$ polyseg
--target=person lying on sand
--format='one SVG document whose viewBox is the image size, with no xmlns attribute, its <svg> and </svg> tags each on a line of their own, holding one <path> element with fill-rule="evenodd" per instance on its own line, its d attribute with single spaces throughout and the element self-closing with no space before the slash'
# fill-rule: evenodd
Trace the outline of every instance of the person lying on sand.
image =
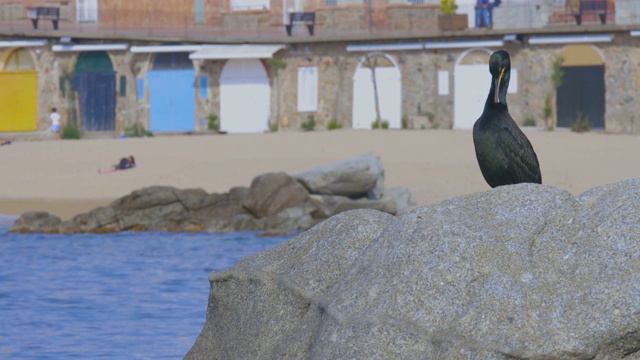
<svg viewBox="0 0 640 360">
<path fill-rule="evenodd" d="M 130 169 L 135 167 L 136 165 L 135 160 L 133 156 L 128 156 L 130 157 L 122 158 L 118 164 L 114 165 L 109 168 L 105 169 L 98 169 L 98 173 L 102 174 L 105 173 L 110 173 L 116 171 Z"/>
<path fill-rule="evenodd" d="M 11 145 L 11 141 L 10 140 L 0 139 L 0 146 L 9 145 Z"/>
</svg>

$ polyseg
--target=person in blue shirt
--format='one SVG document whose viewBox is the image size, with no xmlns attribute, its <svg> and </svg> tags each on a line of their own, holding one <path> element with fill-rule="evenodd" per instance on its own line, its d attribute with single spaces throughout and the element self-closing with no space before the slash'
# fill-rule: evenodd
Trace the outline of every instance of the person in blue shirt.
<svg viewBox="0 0 640 360">
<path fill-rule="evenodd" d="M 133 156 L 128 156 L 130 157 L 122 158 L 118 164 L 114 165 L 109 168 L 105 169 L 98 169 L 98 173 L 102 174 L 122 170 L 130 169 L 135 167 L 136 165 L 135 160 Z"/>
<path fill-rule="evenodd" d="M 480 28 L 483 20 L 484 20 L 484 25 L 488 28 L 492 28 L 492 19 L 491 12 L 493 4 L 491 0 L 477 0 L 475 9 L 476 13 L 476 28 Z"/>
</svg>

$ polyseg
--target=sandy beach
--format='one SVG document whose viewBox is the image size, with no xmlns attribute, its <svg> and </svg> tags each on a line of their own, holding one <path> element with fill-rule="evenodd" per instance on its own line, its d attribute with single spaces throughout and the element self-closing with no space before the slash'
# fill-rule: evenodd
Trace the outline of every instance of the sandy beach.
<svg viewBox="0 0 640 360">
<path fill-rule="evenodd" d="M 431 130 L 385 130 L 369 131 L 337 130 L 324 131 L 234 135 L 159 136 L 151 138 L 20 141 L 14 141 L 12 145 L 0 147 L 0 162 L 3 170 L 0 179 L 0 214 L 17 215 L 29 210 L 45 210 L 66 219 L 108 203 L 135 190 L 151 185 L 168 185 L 180 188 L 202 188 L 208 192 L 225 192 L 234 186 L 249 186 L 253 177 L 262 173 L 283 171 L 291 174 L 373 151 L 381 157 L 384 165 L 386 186 L 408 186 L 418 207 L 459 195 L 489 190 L 476 164 L 471 131 Z M 633 135 L 617 135 L 597 133 L 578 134 L 567 131 L 546 132 L 537 130 L 525 130 L 540 159 L 543 183 L 577 194 L 596 186 L 640 176 L 640 137 Z M 139 166 L 135 169 L 100 175 L 97 170 L 117 163 L 120 157 L 134 155 Z"/>
</svg>

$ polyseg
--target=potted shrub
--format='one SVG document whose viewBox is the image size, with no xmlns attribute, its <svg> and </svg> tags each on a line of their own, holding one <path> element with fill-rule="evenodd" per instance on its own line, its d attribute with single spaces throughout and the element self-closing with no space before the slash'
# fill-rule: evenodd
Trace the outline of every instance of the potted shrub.
<svg viewBox="0 0 640 360">
<path fill-rule="evenodd" d="M 468 28 L 468 21 L 467 14 L 455 14 L 458 7 L 455 0 L 441 0 L 440 6 L 441 8 L 442 14 L 438 15 L 438 25 L 440 30 L 462 30 Z"/>
</svg>

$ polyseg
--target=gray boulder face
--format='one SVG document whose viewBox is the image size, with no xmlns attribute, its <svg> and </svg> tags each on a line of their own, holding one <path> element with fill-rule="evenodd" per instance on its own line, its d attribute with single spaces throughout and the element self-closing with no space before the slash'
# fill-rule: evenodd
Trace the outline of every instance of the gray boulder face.
<svg viewBox="0 0 640 360">
<path fill-rule="evenodd" d="M 197 210 L 210 205 L 216 202 L 215 197 L 210 197 L 206 192 L 206 191 L 200 188 L 196 188 L 192 189 L 183 189 L 175 191 L 175 195 L 185 208 L 189 210 Z"/>
<path fill-rule="evenodd" d="M 57 233 L 58 231 L 57 227 L 62 222 L 60 218 L 47 212 L 37 211 L 30 211 L 22 214 L 14 223 L 9 232 L 26 233 L 36 232 L 49 233 Z"/>
<path fill-rule="evenodd" d="M 305 188 L 289 175 L 283 172 L 277 173 L 268 173 L 257 176 L 252 181 L 247 197 L 242 201 L 242 205 L 252 214 L 257 218 L 261 218 L 276 214 L 280 211 L 288 208 L 298 206 L 305 202 L 309 195 Z"/>
<path fill-rule="evenodd" d="M 115 201 L 112 205 L 116 207 L 124 208 L 133 210 L 138 209 L 143 209 L 155 206 L 171 204 L 179 200 L 176 194 L 176 188 L 168 186 L 153 186 L 134 191 L 129 195 L 123 197 Z"/>
<path fill-rule="evenodd" d="M 338 195 L 350 197 L 366 197 L 370 199 L 378 199 L 382 196 L 382 192 L 384 185 L 384 169 L 381 159 L 375 154 L 371 152 L 364 155 L 320 167 L 301 173 L 293 175 L 294 178 L 301 182 L 310 193 L 322 195 Z"/>
<path fill-rule="evenodd" d="M 525 359 L 611 359 L 640 358 L 640 178 L 595 188 L 577 197 L 563 190 L 544 185 L 526 184 L 499 187 L 485 192 L 458 197 L 395 217 L 373 210 L 355 210 L 336 215 L 277 248 L 246 258 L 225 272 L 210 274 L 211 287 L 206 325 L 185 359 L 218 359 L 241 358 L 264 359 Z"/>
<path fill-rule="evenodd" d="M 386 202 L 391 203 L 385 209 L 385 211 L 394 214 L 401 214 L 405 213 L 409 210 L 411 205 L 415 205 L 415 202 L 411 198 L 411 194 L 410 190 L 406 187 L 396 187 L 392 188 L 384 188 L 381 199 Z"/>
<path fill-rule="evenodd" d="M 316 208 L 314 215 L 318 218 L 325 218 L 333 216 L 346 211 L 357 209 L 372 209 L 389 213 L 395 214 L 395 204 L 390 201 L 359 199 L 353 199 L 345 196 L 331 195 L 310 195 L 310 201 Z M 393 211 L 384 211 L 390 209 Z"/>
</svg>

